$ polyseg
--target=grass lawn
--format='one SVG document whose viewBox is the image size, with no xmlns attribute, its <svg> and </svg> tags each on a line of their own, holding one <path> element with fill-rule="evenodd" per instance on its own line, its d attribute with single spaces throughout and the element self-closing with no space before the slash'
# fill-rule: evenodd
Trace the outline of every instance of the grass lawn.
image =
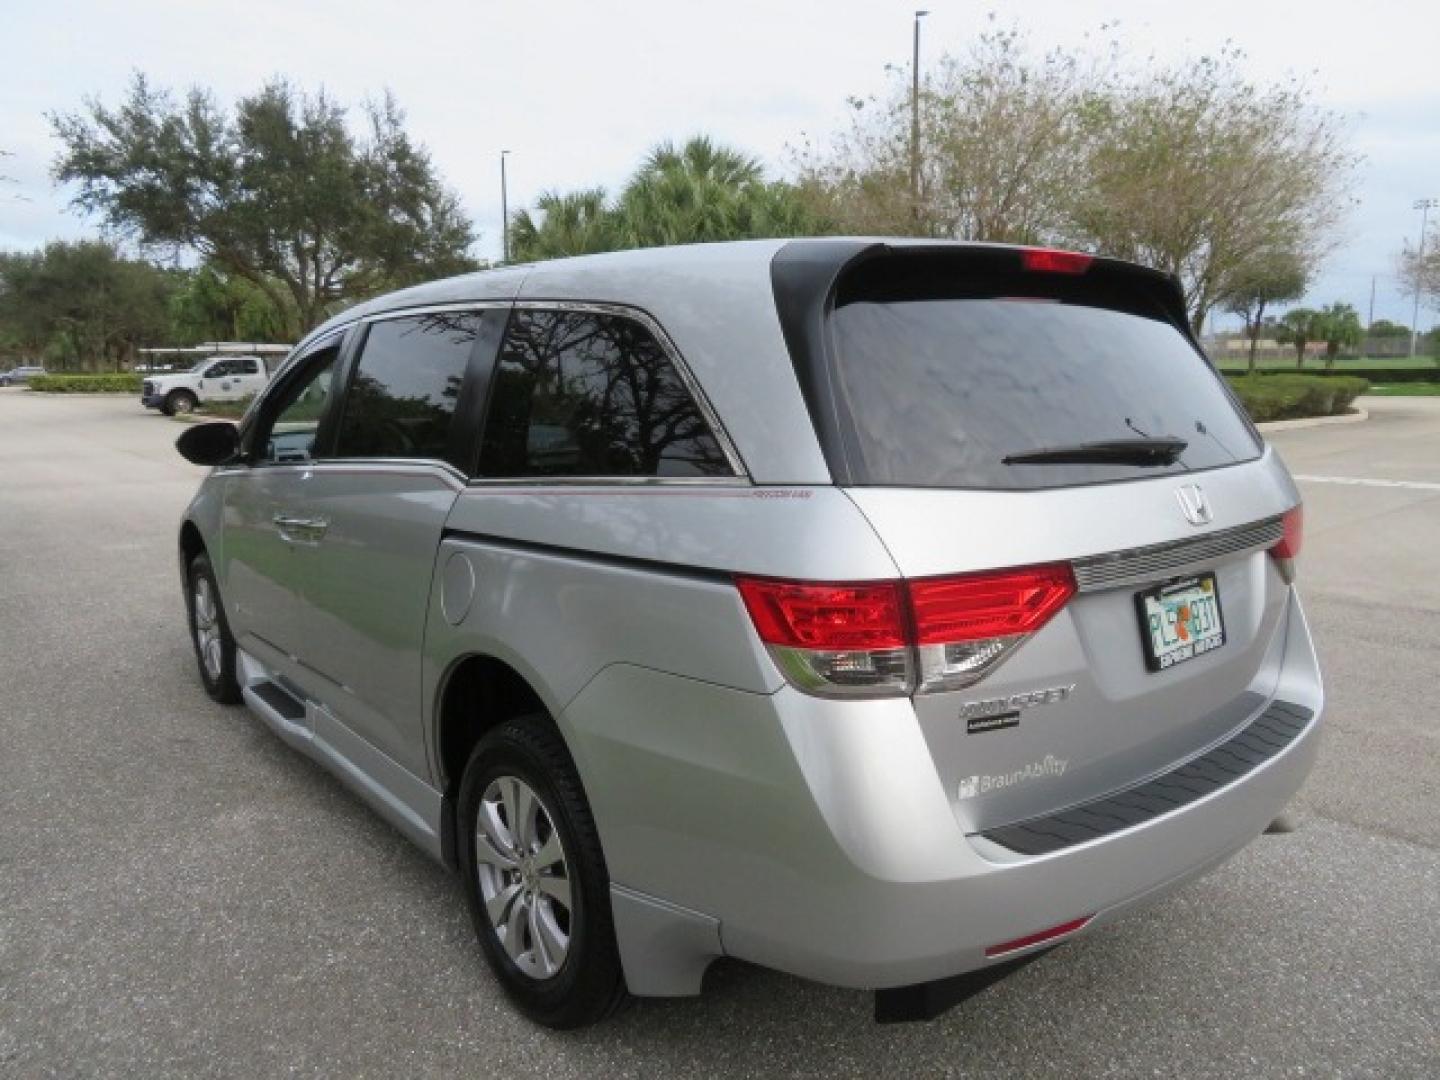
<svg viewBox="0 0 1440 1080">
<path fill-rule="evenodd" d="M 1440 396 L 1440 381 L 1417 383 L 1401 383 L 1385 385 L 1373 385 L 1365 392 L 1370 395 L 1381 396 Z"/>
</svg>

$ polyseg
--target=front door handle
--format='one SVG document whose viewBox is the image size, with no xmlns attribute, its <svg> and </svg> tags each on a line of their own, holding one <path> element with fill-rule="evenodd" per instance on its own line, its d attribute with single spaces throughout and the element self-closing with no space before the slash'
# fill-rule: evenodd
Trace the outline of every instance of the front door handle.
<svg viewBox="0 0 1440 1080">
<path fill-rule="evenodd" d="M 323 538 L 330 524 L 329 519 L 321 517 L 301 517 L 281 512 L 274 515 L 272 520 L 282 538 L 292 543 L 318 544 Z"/>
</svg>

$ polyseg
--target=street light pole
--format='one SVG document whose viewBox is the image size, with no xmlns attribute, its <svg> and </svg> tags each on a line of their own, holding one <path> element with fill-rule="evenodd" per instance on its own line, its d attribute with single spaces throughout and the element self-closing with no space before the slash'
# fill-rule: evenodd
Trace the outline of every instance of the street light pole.
<svg viewBox="0 0 1440 1080">
<path fill-rule="evenodd" d="M 1412 330 L 1410 348 L 1410 357 L 1414 358 L 1417 354 L 1418 332 L 1418 313 L 1421 291 L 1421 275 L 1419 271 L 1423 268 L 1423 261 L 1425 254 L 1425 236 L 1429 209 L 1440 207 L 1440 198 L 1426 198 L 1415 201 L 1412 208 L 1422 211 L 1422 220 L 1417 255 L 1418 260 L 1414 301 L 1412 312 Z"/>
<path fill-rule="evenodd" d="M 508 263 L 510 259 L 510 254 L 508 234 L 508 204 L 506 166 L 506 158 L 511 151 L 502 150 L 500 154 L 500 169 L 502 216 L 502 261 Z"/>
<path fill-rule="evenodd" d="M 919 70 L 921 19 L 929 14 L 929 10 L 915 10 L 914 15 L 913 30 L 912 77 L 912 125 L 910 155 L 910 185 L 913 217 L 918 222 L 920 217 L 919 164 L 919 145 L 920 135 L 919 102 L 920 71 Z"/>
</svg>

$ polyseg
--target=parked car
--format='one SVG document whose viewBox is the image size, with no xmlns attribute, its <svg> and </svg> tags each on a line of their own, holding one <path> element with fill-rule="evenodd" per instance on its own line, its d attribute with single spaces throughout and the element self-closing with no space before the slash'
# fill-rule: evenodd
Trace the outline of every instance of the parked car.
<svg viewBox="0 0 1440 1080">
<path fill-rule="evenodd" d="M 1302 533 L 1298 489 L 1197 348 L 1176 279 L 1129 263 L 1066 252 L 950 243 L 829 239 L 753 242 L 618 253 L 491 271 L 399 292 L 346 311 L 304 340 L 242 423 L 195 426 L 179 439 L 189 460 L 212 466 L 179 530 L 180 567 L 201 678 L 214 700 L 245 703 L 283 739 L 323 762 L 401 832 L 461 877 L 480 945 L 504 988 L 529 1017 L 560 1028 L 596 1021 L 624 995 L 695 995 L 707 965 L 722 954 L 839 986 L 877 989 L 877 1015 L 896 1017 L 937 988 L 975 985 L 1057 943 L 1091 933 L 1213 867 L 1265 830 L 1304 781 L 1315 756 L 1323 687 L 1293 576 Z"/>
<path fill-rule="evenodd" d="M 202 404 L 213 401 L 235 401 L 256 394 L 269 383 L 270 373 L 264 361 L 259 356 L 228 355 L 203 359 L 187 371 L 164 375 L 152 374 L 143 379 L 141 402 L 147 408 L 157 409 L 164 414 L 189 413 Z"/>
<path fill-rule="evenodd" d="M 5 372 L 0 372 L 0 386 L 22 385 L 29 382 L 31 378 L 47 374 L 45 367 L 37 365 L 22 365 Z"/>
</svg>

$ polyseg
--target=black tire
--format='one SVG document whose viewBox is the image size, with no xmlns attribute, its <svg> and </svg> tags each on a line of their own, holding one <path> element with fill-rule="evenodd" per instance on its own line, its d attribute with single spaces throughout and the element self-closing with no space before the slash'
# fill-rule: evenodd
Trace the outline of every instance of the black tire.
<svg viewBox="0 0 1440 1080">
<path fill-rule="evenodd" d="M 612 921 L 608 875 L 594 822 L 572 759 L 548 716 L 539 714 L 506 721 L 484 736 L 473 751 L 462 778 L 457 805 L 460 871 L 475 930 L 488 962 L 510 999 L 530 1019 L 552 1029 L 575 1029 L 606 1018 L 625 999 L 625 987 Z M 550 818 L 562 844 L 572 903 L 568 918 L 569 948 L 557 971 L 547 978 L 535 978 L 523 971 L 509 956 L 486 912 L 476 851 L 477 817 L 482 799 L 492 782 L 503 777 L 516 777 L 532 789 Z"/>
<path fill-rule="evenodd" d="M 185 594 L 190 637 L 202 682 L 208 695 L 217 702 L 223 704 L 237 704 L 242 700 L 236 672 L 236 646 L 229 627 L 217 581 L 208 555 L 201 553 L 189 563 Z M 202 648 L 197 609 L 197 599 L 200 589 L 209 588 L 214 604 L 214 626 L 219 659 L 218 670 L 213 674 L 209 668 Z"/>
<path fill-rule="evenodd" d="M 161 411 L 168 416 L 172 416 L 178 413 L 192 413 L 198 403 L 197 395 L 187 390 L 176 390 L 170 392 L 164 400 Z"/>
</svg>

